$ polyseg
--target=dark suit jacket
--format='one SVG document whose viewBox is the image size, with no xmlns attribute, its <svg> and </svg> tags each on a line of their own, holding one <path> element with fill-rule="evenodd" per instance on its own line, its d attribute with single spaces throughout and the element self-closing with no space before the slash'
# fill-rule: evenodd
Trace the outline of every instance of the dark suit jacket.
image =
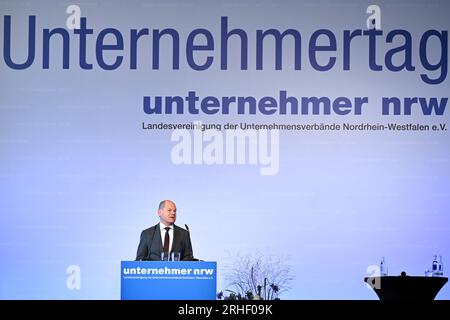
<svg viewBox="0 0 450 320">
<path fill-rule="evenodd" d="M 159 222 L 158 224 L 142 231 L 139 246 L 138 245 L 136 260 L 161 260 L 161 252 L 163 252 L 162 240 Z M 174 237 L 171 252 L 180 252 L 180 260 L 188 261 L 193 260 L 193 252 L 189 232 L 175 225 L 174 226 Z"/>
</svg>

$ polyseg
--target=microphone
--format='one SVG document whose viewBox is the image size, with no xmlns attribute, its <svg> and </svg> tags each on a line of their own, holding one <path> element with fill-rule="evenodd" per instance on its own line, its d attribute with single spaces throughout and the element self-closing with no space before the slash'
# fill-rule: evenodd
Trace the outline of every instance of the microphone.
<svg viewBox="0 0 450 320">
<path fill-rule="evenodd" d="M 186 223 L 185 226 L 185 227 L 189 234 L 190 234 L 190 231 L 188 226 L 187 225 Z M 193 261 L 202 261 L 198 259 L 193 257 L 192 260 Z"/>
</svg>

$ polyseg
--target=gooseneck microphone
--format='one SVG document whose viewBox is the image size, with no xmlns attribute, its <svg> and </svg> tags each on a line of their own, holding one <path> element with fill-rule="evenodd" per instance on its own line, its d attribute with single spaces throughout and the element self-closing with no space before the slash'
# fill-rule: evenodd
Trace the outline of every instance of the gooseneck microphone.
<svg viewBox="0 0 450 320">
<path fill-rule="evenodd" d="M 186 223 L 185 226 L 186 230 L 190 233 L 190 232 L 189 228 Z M 192 260 L 195 261 L 203 261 L 196 258 L 193 257 Z"/>
</svg>

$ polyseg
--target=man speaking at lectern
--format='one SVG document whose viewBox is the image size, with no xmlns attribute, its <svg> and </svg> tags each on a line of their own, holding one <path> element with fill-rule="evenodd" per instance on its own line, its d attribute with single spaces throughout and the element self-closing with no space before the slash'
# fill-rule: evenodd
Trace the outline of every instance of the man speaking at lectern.
<svg viewBox="0 0 450 320">
<path fill-rule="evenodd" d="M 164 200 L 160 202 L 158 210 L 158 215 L 160 218 L 160 222 L 156 225 L 142 231 L 137 252 L 136 260 L 161 260 L 161 252 L 180 252 L 180 260 L 188 261 L 193 260 L 193 252 L 189 232 L 175 225 L 177 208 L 174 202 L 170 200 Z"/>
</svg>

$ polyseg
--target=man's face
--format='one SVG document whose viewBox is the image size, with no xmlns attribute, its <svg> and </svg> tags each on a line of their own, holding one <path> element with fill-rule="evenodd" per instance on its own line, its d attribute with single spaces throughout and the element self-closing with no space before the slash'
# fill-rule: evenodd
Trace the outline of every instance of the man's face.
<svg viewBox="0 0 450 320">
<path fill-rule="evenodd" d="M 173 202 L 167 201 L 166 200 L 164 208 L 158 210 L 158 214 L 160 218 L 160 222 L 167 226 L 171 226 L 176 220 L 176 206 Z"/>
</svg>

